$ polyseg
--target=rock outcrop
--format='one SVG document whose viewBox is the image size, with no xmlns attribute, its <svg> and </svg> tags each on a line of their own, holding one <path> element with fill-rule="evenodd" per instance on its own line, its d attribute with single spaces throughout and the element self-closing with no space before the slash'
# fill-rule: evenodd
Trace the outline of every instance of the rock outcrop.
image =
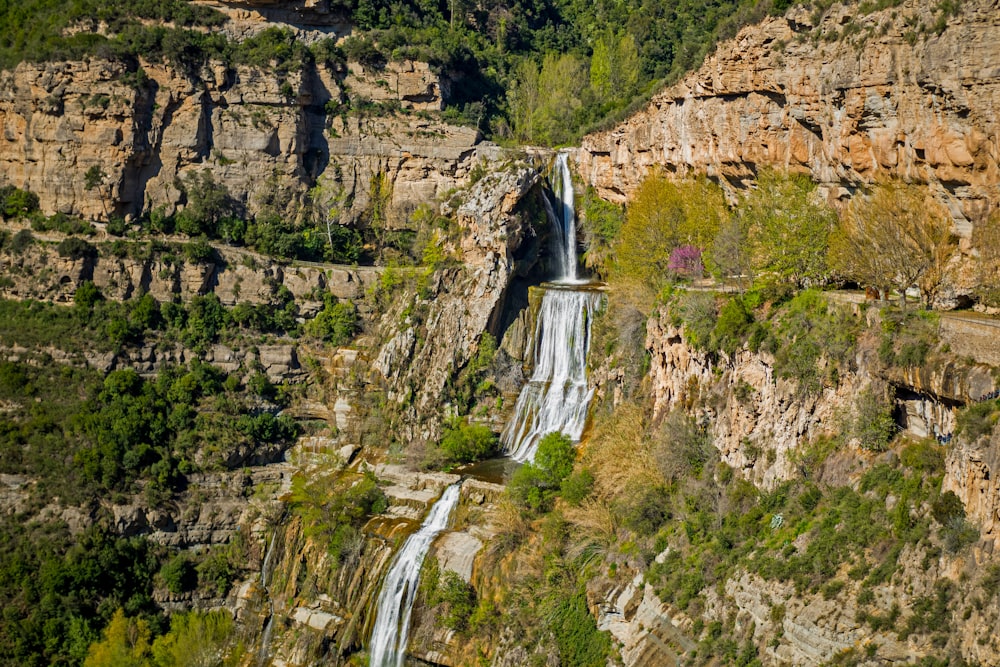
<svg viewBox="0 0 1000 667">
<path fill-rule="evenodd" d="M 497 333 L 511 280 L 517 275 L 524 275 L 531 269 L 537 256 L 531 207 L 531 198 L 540 196 L 540 176 L 534 169 L 522 164 L 489 174 L 471 187 L 456 213 L 462 236 L 458 249 L 464 266 L 438 272 L 429 288 L 431 298 L 426 301 L 427 313 L 420 325 L 406 315 L 403 328 L 397 326 L 400 313 L 392 310 L 383 320 L 386 330 L 393 332 L 376 357 L 373 366 L 387 382 L 391 397 L 400 403 L 408 402 L 408 424 L 424 423 L 424 430 L 413 435 L 425 439 L 434 436 L 444 388 L 477 352 L 482 333 Z"/>
<path fill-rule="evenodd" d="M 722 44 L 700 69 L 654 97 L 648 106 L 614 129 L 586 136 L 577 157 L 580 174 L 606 198 L 622 202 L 653 168 L 671 172 L 702 172 L 740 188 L 763 166 L 808 173 L 836 199 L 848 197 L 860 185 L 888 176 L 930 183 L 954 216 L 959 233 L 966 235 L 1000 199 L 1000 128 L 996 113 L 1000 100 L 1000 17 L 992 0 L 964 1 L 957 16 L 949 16 L 935 3 L 913 0 L 891 9 L 863 14 L 855 4 L 837 4 L 820 15 L 801 5 L 786 14 L 743 29 L 735 39 Z"/>
<path fill-rule="evenodd" d="M 342 299 L 360 299 L 377 280 L 382 269 L 377 267 L 355 267 L 309 263 L 283 263 L 250 251 L 218 245 L 214 248 L 214 258 L 202 261 L 191 261 L 183 257 L 183 245 L 155 251 L 145 244 L 125 243 L 119 251 L 110 243 L 96 243 L 97 253 L 77 258 L 60 256 L 55 241 L 42 240 L 21 251 L 0 253 L 0 266 L 6 280 L 0 294 L 7 298 L 48 300 L 61 303 L 72 302 L 73 294 L 83 281 L 92 281 L 107 299 L 124 300 L 148 293 L 161 302 L 171 301 L 177 298 L 186 301 L 195 296 L 215 293 L 224 305 L 271 303 L 281 288 L 287 289 L 307 312 L 322 308 L 322 295 L 328 293 Z"/>
<path fill-rule="evenodd" d="M 800 445 L 820 435 L 836 432 L 842 427 L 845 410 L 849 413 L 855 395 L 871 384 L 873 377 L 866 372 L 841 376 L 838 385 L 823 388 L 817 394 L 802 392 L 796 381 L 777 377 L 772 355 L 742 349 L 716 360 L 694 348 L 683 339 L 681 330 L 672 325 L 664 311 L 659 318 L 651 318 L 648 325 L 646 343 L 651 355 L 649 375 L 654 414 L 661 416 L 694 403 L 705 405 L 705 410 L 696 416 L 700 424 L 706 424 L 722 461 L 762 488 L 770 488 L 799 475 L 795 454 Z"/>
<path fill-rule="evenodd" d="M 413 110 L 441 109 L 448 90 L 448 81 L 418 61 L 391 62 L 374 72 L 357 65 L 308 64 L 285 74 L 242 65 L 211 64 L 192 76 L 162 64 L 142 62 L 145 81 L 120 63 L 95 59 L 84 61 L 20 65 L 12 71 L 0 72 L 0 181 L 38 193 L 43 213 L 63 212 L 91 219 L 106 219 L 112 215 L 137 216 L 160 207 L 168 214 L 185 202 L 179 186 L 189 174 L 207 169 L 250 214 L 278 194 L 299 203 L 321 175 L 355 202 L 345 213 L 345 223 L 358 216 L 367 202 L 373 176 L 385 176 L 391 188 L 390 209 L 403 212 L 458 185 L 482 155 L 496 155 L 495 145 L 481 145 L 479 132 L 404 113 Z M 332 118 L 328 102 L 338 105 L 349 96 L 356 106 L 375 104 L 375 109 Z M 95 167 L 100 170 L 99 183 L 85 177 Z"/>
</svg>

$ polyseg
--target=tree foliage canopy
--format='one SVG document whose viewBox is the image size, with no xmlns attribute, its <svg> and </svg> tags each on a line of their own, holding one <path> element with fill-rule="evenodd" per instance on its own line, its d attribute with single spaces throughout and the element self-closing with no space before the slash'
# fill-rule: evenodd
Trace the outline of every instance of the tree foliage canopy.
<svg viewBox="0 0 1000 667">
<path fill-rule="evenodd" d="M 836 233 L 831 240 L 831 261 L 841 275 L 886 293 L 892 288 L 899 291 L 905 305 L 905 290 L 918 285 L 929 303 L 943 278 L 948 263 L 957 248 L 957 242 L 947 210 L 933 198 L 926 187 L 906 184 L 898 181 L 884 181 L 870 191 L 854 198 Z"/>
</svg>

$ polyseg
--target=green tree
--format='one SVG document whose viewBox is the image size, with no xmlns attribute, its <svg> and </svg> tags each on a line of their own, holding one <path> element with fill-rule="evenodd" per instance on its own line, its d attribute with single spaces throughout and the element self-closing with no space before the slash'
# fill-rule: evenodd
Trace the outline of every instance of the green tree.
<svg viewBox="0 0 1000 667">
<path fill-rule="evenodd" d="M 218 235 L 220 224 L 224 219 L 237 216 L 239 212 L 237 204 L 224 184 L 216 182 L 210 170 L 203 170 L 189 173 L 180 181 L 179 186 L 186 199 L 186 206 L 176 216 L 178 229 L 189 236 L 206 235 L 213 237 Z"/>
<path fill-rule="evenodd" d="M 711 270 L 724 281 L 735 280 L 741 293 L 752 279 L 752 266 L 750 250 L 744 221 L 738 216 L 733 216 L 722 223 L 712 243 L 710 252 L 711 262 Z"/>
<path fill-rule="evenodd" d="M 510 123 L 513 133 L 514 139 L 520 143 L 529 143 L 535 141 L 535 112 L 540 103 L 539 67 L 532 59 L 527 58 L 520 61 L 515 68 L 507 96 Z"/>
<path fill-rule="evenodd" d="M 632 34 L 624 31 L 617 34 L 608 29 L 594 44 L 590 67 L 590 86 L 597 98 L 606 103 L 630 99 L 635 94 L 640 76 L 641 64 L 637 44 Z"/>
<path fill-rule="evenodd" d="M 356 307 L 352 301 L 342 302 L 337 301 L 335 297 L 327 299 L 323 309 L 306 326 L 306 333 L 321 339 L 335 346 L 341 346 L 349 343 L 360 330 L 360 321 Z"/>
<path fill-rule="evenodd" d="M 496 452 L 498 445 L 498 438 L 488 427 L 482 424 L 461 424 L 456 427 L 448 429 L 438 445 L 450 463 L 464 463 L 481 460 L 488 457 Z"/>
<path fill-rule="evenodd" d="M 231 662 L 219 660 L 226 645 L 232 635 L 234 627 L 233 619 L 228 611 L 219 611 L 178 613 L 170 618 L 170 632 L 157 638 L 152 645 L 153 664 L 157 667 L 213 667 Z"/>
<path fill-rule="evenodd" d="M 787 174 L 765 169 L 759 173 L 756 187 L 740 202 L 737 213 L 747 234 L 753 270 L 757 274 L 769 274 L 782 281 L 788 281 L 799 287 L 824 282 L 827 277 L 827 240 L 836 223 L 836 213 L 819 199 L 815 184 L 804 174 Z"/>
<path fill-rule="evenodd" d="M 0 187 L 0 217 L 7 219 L 24 217 L 38 210 L 39 206 L 39 199 L 37 195 L 29 191 L 20 189 L 13 186 Z"/>
<path fill-rule="evenodd" d="M 523 465 L 515 472 L 508 487 L 508 492 L 515 503 L 523 508 L 534 512 L 547 511 L 551 506 L 554 498 L 561 488 L 562 482 L 571 474 L 575 458 L 575 450 L 569 437 L 559 432 L 553 432 L 542 437 L 539 441 L 534 460 Z"/>
<path fill-rule="evenodd" d="M 669 283 L 669 260 L 671 252 L 682 244 L 692 245 L 700 249 L 706 249 L 715 237 L 720 226 L 729 216 L 721 188 L 705 178 L 689 179 L 678 181 L 671 180 L 661 173 L 651 173 L 642 183 L 627 208 L 626 219 L 621 231 L 616 248 L 620 276 L 636 289 L 640 305 L 650 306 L 654 297 Z"/>
</svg>

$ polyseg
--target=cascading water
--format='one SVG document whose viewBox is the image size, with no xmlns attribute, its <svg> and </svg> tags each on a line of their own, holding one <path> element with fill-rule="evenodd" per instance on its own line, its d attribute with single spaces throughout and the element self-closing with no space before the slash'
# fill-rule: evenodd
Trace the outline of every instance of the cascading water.
<svg viewBox="0 0 1000 667">
<path fill-rule="evenodd" d="M 513 459 L 520 462 L 533 461 L 539 438 L 556 430 L 576 441 L 582 436 L 588 407 L 593 391 L 587 385 L 586 358 L 589 347 L 592 316 L 602 297 L 592 288 L 571 287 L 587 283 L 577 278 L 574 194 L 567 153 L 559 153 L 555 161 L 553 179 L 553 191 L 556 201 L 546 207 L 556 232 L 558 266 L 560 274 L 555 283 L 543 286 L 544 292 L 535 330 L 535 368 L 532 376 L 519 395 L 513 416 L 502 434 L 503 449 Z"/>
<path fill-rule="evenodd" d="M 590 337 L 590 324 L 594 310 L 599 302 L 600 294 L 591 290 L 570 290 L 551 287 L 545 290 L 536 326 L 535 367 L 531 380 L 521 389 L 513 416 L 502 436 L 506 451 L 511 458 L 521 462 L 533 460 L 539 438 L 553 431 L 562 432 L 575 441 L 582 435 L 588 407 L 593 391 L 588 387 L 586 373 L 586 358 Z"/>
<path fill-rule="evenodd" d="M 376 620 L 369 644 L 369 667 L 402 667 L 408 639 L 410 617 L 423 561 L 435 537 L 447 527 L 451 514 L 459 499 L 460 482 L 448 487 L 431 509 L 420 529 L 408 538 L 391 565 L 382 587 L 378 601 Z"/>
<path fill-rule="evenodd" d="M 573 283 L 577 282 L 576 234 L 575 207 L 575 193 L 568 163 L 568 153 L 559 153 L 556 158 L 553 170 L 552 189 L 555 200 L 548 209 L 555 230 L 558 243 L 557 262 L 560 273 L 557 282 Z"/>
<path fill-rule="evenodd" d="M 261 575 L 261 586 L 267 596 L 269 612 L 267 621 L 262 636 L 260 650 L 258 654 L 258 664 L 262 666 L 266 664 L 270 654 L 270 644 L 274 621 L 274 616 L 273 601 L 270 596 L 270 590 L 268 585 L 271 567 L 271 561 L 278 535 L 277 527 L 271 538 L 262 566 Z"/>
</svg>

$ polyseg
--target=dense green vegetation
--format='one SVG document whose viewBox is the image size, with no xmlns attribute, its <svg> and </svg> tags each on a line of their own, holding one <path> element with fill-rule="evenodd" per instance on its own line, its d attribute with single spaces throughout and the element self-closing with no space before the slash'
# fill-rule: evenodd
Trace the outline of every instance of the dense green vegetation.
<svg viewBox="0 0 1000 667">
<path fill-rule="evenodd" d="M 196 589 L 223 596 L 248 563 L 241 540 L 194 555 L 174 555 L 140 537 L 125 538 L 115 532 L 107 504 L 137 501 L 155 506 L 185 491 L 191 472 L 232 469 L 254 460 L 275 458 L 294 441 L 300 427 L 276 411 L 289 400 L 285 389 L 272 385 L 258 368 L 232 377 L 195 359 L 185 364 L 164 367 L 155 377 L 142 377 L 130 368 L 106 373 L 90 369 L 81 358 L 145 341 L 173 340 L 198 346 L 217 339 L 225 330 L 240 329 L 238 310 L 228 311 L 213 298 L 195 299 L 188 305 L 159 303 L 147 294 L 126 304 L 105 301 L 92 283 L 82 283 L 70 307 L 31 301 L 0 301 L 0 344 L 26 349 L 15 358 L 0 362 L 0 472 L 25 480 L 15 510 L 0 521 L 0 601 L 5 611 L 0 623 L 0 653 L 13 664 L 79 664 L 116 609 L 123 609 L 130 623 L 143 623 L 157 636 L 167 629 L 152 598 L 153 587 L 162 586 L 178 594 Z M 73 363 L 52 360 L 57 350 L 68 354 Z M 43 508 L 81 508 L 64 515 Z"/>
<path fill-rule="evenodd" d="M 342 478 L 336 470 L 327 470 L 318 474 L 296 476 L 293 480 L 290 503 L 293 512 L 302 518 L 305 534 L 324 543 L 337 563 L 350 566 L 356 565 L 364 546 L 364 536 L 360 530 L 364 523 L 371 515 L 383 512 L 387 509 L 387 497 L 377 485 L 377 481 L 372 471 L 367 471 L 357 480 L 353 475 Z"/>
</svg>

